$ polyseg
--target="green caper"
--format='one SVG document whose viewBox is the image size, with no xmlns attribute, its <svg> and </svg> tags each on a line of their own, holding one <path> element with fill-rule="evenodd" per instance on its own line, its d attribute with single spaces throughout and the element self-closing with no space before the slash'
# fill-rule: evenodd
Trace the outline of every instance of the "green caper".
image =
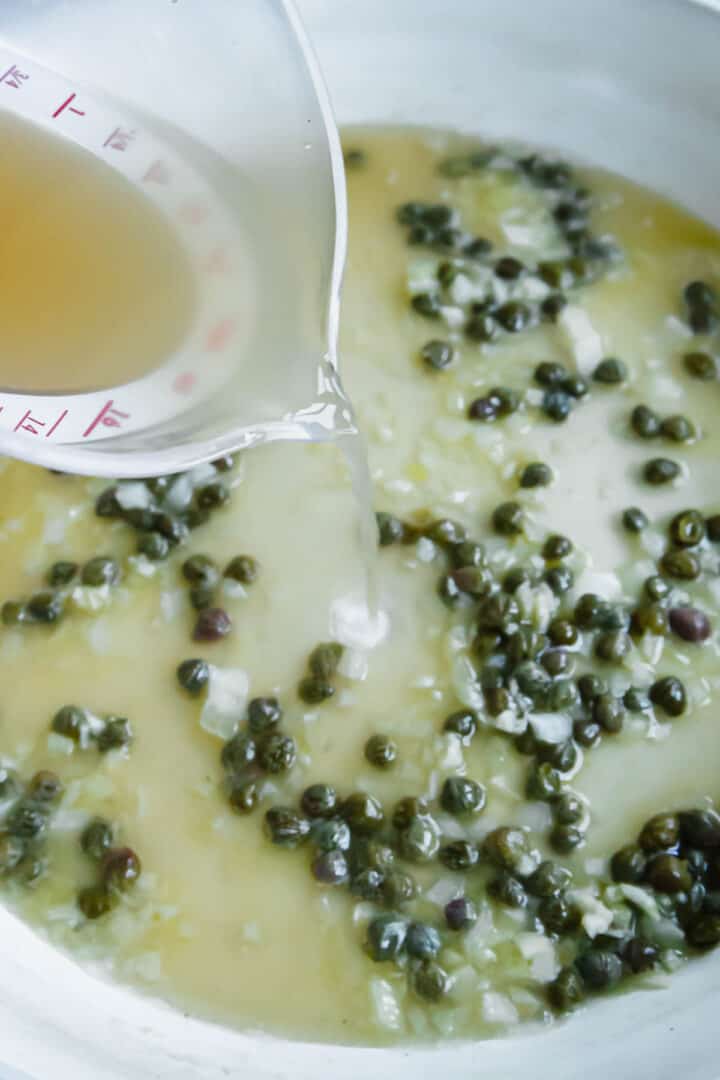
<svg viewBox="0 0 720 1080">
<path fill-rule="evenodd" d="M 655 486 L 662 485 L 670 483 L 680 475 L 681 471 L 681 467 L 675 462 L 666 458 L 655 458 L 647 462 L 644 467 L 643 472 L 644 479 L 649 483 Z"/>
<path fill-rule="evenodd" d="M 457 544 L 450 546 L 449 552 L 454 566 L 458 568 L 472 568 L 484 566 L 486 562 L 486 557 L 485 550 L 482 545 L 470 540 L 465 540 Z"/>
<path fill-rule="evenodd" d="M 557 423 L 565 421 L 571 412 L 573 404 L 573 398 L 564 389 L 557 387 L 553 387 L 546 390 L 543 396 L 541 408 L 545 415 Z"/>
<path fill-rule="evenodd" d="M 376 513 L 376 521 L 378 529 L 379 545 L 384 547 L 403 542 L 405 534 L 405 528 L 403 522 L 395 516 L 389 513 L 380 511 Z"/>
<path fill-rule="evenodd" d="M 274 774 L 290 771 L 295 763 L 297 755 L 297 749 L 295 741 L 291 736 L 285 735 L 280 732 L 271 730 L 260 738 L 257 749 L 257 762 L 263 771 Z"/>
<path fill-rule="evenodd" d="M 432 521 L 423 531 L 425 536 L 441 546 L 455 547 L 467 540 L 467 531 L 463 525 L 450 519 L 445 518 Z"/>
<path fill-rule="evenodd" d="M 670 578 L 682 580 L 696 580 L 701 574 L 701 564 L 698 558 L 691 550 L 667 550 L 663 555 L 660 561 L 660 570 Z"/>
<path fill-rule="evenodd" d="M 641 532 L 648 526 L 649 522 L 646 514 L 639 508 L 635 507 L 631 507 L 624 510 L 622 516 L 622 524 L 624 529 L 628 532 L 637 534 Z"/>
<path fill-rule="evenodd" d="M 551 895 L 541 899 L 537 912 L 537 916 L 545 929 L 547 933 L 557 935 L 566 934 L 576 929 L 581 921 L 577 908 L 573 905 L 562 895 Z"/>
<path fill-rule="evenodd" d="M 228 564 L 223 572 L 224 577 L 237 582 L 243 585 L 252 585 L 257 579 L 260 572 L 260 567 L 258 562 L 253 556 L 247 555 L 240 555 L 233 558 Z"/>
<path fill-rule="evenodd" d="M 635 687 L 629 687 L 625 692 L 623 699 L 623 704 L 628 711 L 636 713 L 648 710 L 650 707 L 650 701 L 645 691 Z"/>
<path fill-rule="evenodd" d="M 438 852 L 440 841 L 440 830 L 433 818 L 428 815 L 419 815 L 410 820 L 406 828 L 399 833 L 397 841 L 399 854 L 405 859 L 414 863 L 429 862 Z"/>
<path fill-rule="evenodd" d="M 583 831 L 576 826 L 572 825 L 567 825 L 555 824 L 550 833 L 549 839 L 551 847 L 556 851 L 562 854 L 568 854 L 577 847 L 584 843 L 585 835 Z"/>
<path fill-rule="evenodd" d="M 549 625 L 547 633 L 553 645 L 565 647 L 570 647 L 577 644 L 579 637 L 578 630 L 568 619 L 560 618 L 555 618 Z"/>
<path fill-rule="evenodd" d="M 411 970 L 411 986 L 416 995 L 427 1001 L 436 1002 L 447 996 L 452 988 L 452 977 L 436 961 L 429 959 L 421 962 Z"/>
<path fill-rule="evenodd" d="M 535 764 L 530 771 L 526 786 L 526 794 L 529 799 L 544 801 L 552 801 L 561 793 L 563 784 L 561 773 L 548 762 L 541 762 Z"/>
<path fill-rule="evenodd" d="M 361 835 L 375 832 L 382 827 L 384 820 L 384 813 L 380 802 L 372 796 L 363 792 L 355 792 L 348 796 L 341 805 L 340 810 L 343 817 L 353 831 Z"/>
<path fill-rule="evenodd" d="M 21 799 L 12 807 L 5 820 L 4 827 L 11 836 L 26 840 L 34 839 L 44 832 L 48 823 L 48 810 L 29 799 Z"/>
<path fill-rule="evenodd" d="M 115 559 L 107 556 L 99 556 L 92 559 L 83 566 L 81 577 L 83 585 L 98 587 L 104 585 L 115 585 L 120 581 L 121 573 L 119 565 Z"/>
<path fill-rule="evenodd" d="M 600 633 L 595 640 L 594 647 L 594 653 L 597 658 L 608 663 L 621 663 L 631 649 L 631 643 L 628 635 L 621 631 L 614 630 Z"/>
<path fill-rule="evenodd" d="M 422 348 L 420 354 L 420 358 L 425 367 L 431 371 L 442 371 L 448 368 L 452 363 L 455 357 L 455 351 L 453 347 L 449 342 L 441 340 L 430 340 Z"/>
<path fill-rule="evenodd" d="M 484 698 L 486 709 L 491 716 L 497 717 L 512 707 L 512 699 L 508 690 L 503 687 L 489 687 L 484 690 Z"/>
<path fill-rule="evenodd" d="M 395 959 L 403 952 L 406 940 L 408 925 L 407 921 L 401 916 L 395 913 L 389 913 L 377 916 L 369 923 L 367 929 L 366 949 L 373 961 L 380 962 Z"/>
<path fill-rule="evenodd" d="M 685 931 L 687 942 L 695 948 L 702 949 L 712 948 L 720 942 L 720 914 L 716 913 L 697 914 L 690 922 Z"/>
<path fill-rule="evenodd" d="M 88 732 L 88 720 L 84 710 L 76 706 L 68 705 L 61 708 L 54 716 L 51 725 L 53 731 L 76 742 L 82 741 Z"/>
<path fill-rule="evenodd" d="M 644 878 L 647 865 L 647 858 L 641 847 L 635 844 L 629 844 L 614 853 L 610 863 L 611 874 L 614 881 L 635 884 L 641 882 Z"/>
<path fill-rule="evenodd" d="M 484 343 L 493 341 L 498 337 L 499 331 L 498 323 L 489 313 L 478 313 L 472 315 L 466 322 L 464 326 L 464 334 L 472 341 Z"/>
<path fill-rule="evenodd" d="M 379 734 L 370 737 L 365 745 L 364 754 L 369 763 L 378 768 L 387 768 L 393 765 L 397 758 L 397 745 L 389 736 Z"/>
<path fill-rule="evenodd" d="M 720 322 L 720 299 L 716 291 L 709 283 L 699 280 L 689 283 L 685 288 L 683 294 L 688 311 L 688 320 L 694 333 L 699 334 L 709 333 L 715 330 Z"/>
<path fill-rule="evenodd" d="M 519 873 L 522 877 L 529 863 L 529 873 L 534 869 L 528 834 L 524 829 L 516 827 L 499 827 L 487 834 L 482 845 L 482 853 L 492 864 L 511 873 Z"/>
<path fill-rule="evenodd" d="M 81 834 L 80 841 L 83 852 L 96 861 L 101 861 L 112 847 L 114 840 L 114 831 L 112 825 L 104 819 L 98 817 L 91 820 L 86 826 Z"/>
<path fill-rule="evenodd" d="M 29 621 L 26 606 L 20 603 L 10 601 L 3 604 L 1 614 L 3 624 L 7 626 L 16 626 L 26 621 Z"/>
<path fill-rule="evenodd" d="M 117 899 L 103 884 L 83 888 L 78 895 L 77 902 L 81 912 L 88 920 L 95 920 L 110 912 L 117 904 Z"/>
<path fill-rule="evenodd" d="M 567 393 L 571 398 L 580 399 L 586 396 L 589 392 L 589 384 L 585 379 L 578 375 L 570 375 L 562 381 L 560 385 L 560 389 Z"/>
<path fill-rule="evenodd" d="M 564 967 L 553 981 L 548 984 L 547 991 L 548 999 L 552 1007 L 557 1010 L 563 1012 L 569 1011 L 583 1002 L 585 996 L 583 979 L 573 967 Z"/>
<path fill-rule="evenodd" d="M 525 466 L 520 476 L 519 484 L 523 488 L 545 487 L 552 483 L 554 476 L 552 469 L 547 465 L 541 462 L 532 462 Z"/>
<path fill-rule="evenodd" d="M 648 863 L 646 871 L 646 879 L 651 886 L 659 892 L 671 894 L 689 891 L 692 885 L 692 879 L 688 867 L 687 862 L 671 854 L 660 854 L 651 859 Z"/>
<path fill-rule="evenodd" d="M 441 300 L 436 294 L 425 292 L 414 295 L 411 300 L 411 306 L 415 312 L 426 318 L 432 319 L 439 318 L 441 306 Z"/>
<path fill-rule="evenodd" d="M 502 536 L 510 537 L 519 535 L 524 525 L 525 516 L 518 502 L 503 502 L 492 512 L 492 528 Z"/>
<path fill-rule="evenodd" d="M 600 626 L 606 606 L 605 602 L 598 595 L 591 593 L 584 593 L 579 599 L 574 610 L 574 619 L 577 626 L 582 629 L 593 629 Z"/>
<path fill-rule="evenodd" d="M 539 762 L 545 762 L 551 765 L 561 773 L 566 773 L 573 769 L 577 761 L 578 754 L 577 749 L 572 739 L 568 739 L 561 742 L 555 743 L 537 741 L 536 748 L 537 757 Z"/>
<path fill-rule="evenodd" d="M 679 817 L 683 840 L 687 844 L 700 849 L 711 849 L 720 848 L 720 813 L 712 809 L 703 809 L 681 812 Z"/>
<path fill-rule="evenodd" d="M 31 596 L 23 612 L 17 620 L 49 624 L 57 623 L 62 617 L 64 612 L 64 604 L 61 594 L 48 591 L 42 591 Z"/>
<path fill-rule="evenodd" d="M 438 860 L 450 870 L 461 872 L 470 869 L 477 864 L 479 857 L 477 849 L 474 845 L 465 840 L 457 840 L 440 847 L 438 851 Z"/>
<path fill-rule="evenodd" d="M 429 812 L 428 806 L 424 799 L 418 797 L 410 796 L 402 799 L 394 806 L 392 817 L 392 825 L 396 830 L 401 831 L 409 827 L 410 822 L 417 816 L 426 816 Z"/>
<path fill-rule="evenodd" d="M 643 604 L 634 611 L 631 620 L 631 628 L 634 634 L 641 635 L 646 632 L 658 636 L 664 636 L 668 631 L 668 613 L 665 607 L 659 603 Z"/>
<path fill-rule="evenodd" d="M 308 704 L 320 704 L 327 700 L 335 694 L 335 689 L 330 683 L 316 676 L 309 676 L 302 679 L 298 685 L 298 695 L 302 701 Z"/>
<path fill-rule="evenodd" d="M 641 831 L 638 840 L 640 847 L 647 852 L 655 852 L 676 846 L 679 838 L 680 824 L 677 814 L 663 813 L 655 816 L 648 820 Z"/>
<path fill-rule="evenodd" d="M 625 715 L 625 711 L 620 700 L 609 694 L 603 694 L 596 698 L 593 704 L 593 720 L 609 733 L 617 733 L 622 730 Z"/>
<path fill-rule="evenodd" d="M 578 744 L 587 749 L 592 749 L 600 743 L 602 736 L 602 730 L 599 724 L 593 719 L 589 717 L 580 717 L 574 721 L 573 728 L 573 735 Z"/>
<path fill-rule="evenodd" d="M 556 822 L 561 825 L 577 825 L 585 819 L 587 815 L 587 809 L 585 804 L 581 798 L 573 792 L 567 790 L 553 803 L 553 815 Z"/>
<path fill-rule="evenodd" d="M 137 552 L 152 561 L 157 562 L 163 561 L 168 557 L 170 550 L 170 544 L 167 538 L 158 532 L 151 531 L 141 535 L 137 544 Z"/>
<path fill-rule="evenodd" d="M 535 368 L 534 375 L 535 381 L 540 385 L 547 388 L 558 386 L 567 378 L 569 373 L 563 365 L 553 362 L 546 361 L 541 363 Z"/>
<path fill-rule="evenodd" d="M 309 818 L 330 818 L 335 812 L 338 805 L 338 797 L 335 788 L 328 784 L 319 783 L 308 786 L 304 791 L 301 798 L 301 808 Z"/>
<path fill-rule="evenodd" d="M 321 852 L 327 852 L 333 850 L 349 851 L 352 843 L 352 833 L 347 823 L 337 818 L 324 819 L 324 818 L 314 820 L 311 829 L 311 839 L 317 850 Z"/>
<path fill-rule="evenodd" d="M 218 568 L 214 561 L 209 557 L 201 554 L 197 554 L 190 557 L 183 562 L 181 570 L 186 581 L 192 585 L 213 589 L 217 586 L 220 576 Z"/>
<path fill-rule="evenodd" d="M 717 376 L 717 369 L 716 362 L 710 354 L 703 352 L 692 352 L 687 354 L 683 357 L 683 361 L 686 371 L 695 378 L 705 381 L 714 380 Z"/>
<path fill-rule="evenodd" d="M 547 538 L 543 546 L 542 553 L 543 557 L 547 560 L 558 560 L 566 557 L 573 551 L 573 545 L 571 540 L 564 536 L 557 534 L 553 534 Z"/>
<path fill-rule="evenodd" d="M 486 792 L 482 785 L 469 778 L 463 777 L 450 777 L 445 780 L 440 793 L 440 801 L 443 808 L 449 813 L 460 816 L 479 813 L 484 809 L 486 801 Z"/>
<path fill-rule="evenodd" d="M 556 323 L 562 311 L 567 305 L 567 299 L 562 293 L 554 292 L 541 301 L 540 306 L 540 314 L 544 321 Z"/>
<path fill-rule="evenodd" d="M 265 826 L 266 832 L 271 842 L 277 845 L 290 848 L 295 848 L 306 841 L 310 832 L 310 821 L 292 808 L 277 806 L 269 809 L 265 815 Z"/>
<path fill-rule="evenodd" d="M 331 678 L 337 673 L 338 667 L 344 651 L 343 646 L 337 642 L 319 644 L 310 655 L 308 662 L 308 667 L 311 674 L 320 680 L 327 680 Z"/>
<path fill-rule="evenodd" d="M 406 950 L 408 954 L 416 959 L 427 959 L 436 955 L 440 950 L 442 942 L 439 932 L 433 927 L 421 922 L 412 922 L 408 927 L 406 941 Z"/>
<path fill-rule="evenodd" d="M 698 510 L 690 509 L 675 515 L 669 525 L 669 534 L 672 541 L 677 545 L 683 547 L 692 547 L 702 542 L 706 534 L 706 523 L 702 514 Z"/>
<path fill-rule="evenodd" d="M 54 588 L 65 586 L 70 584 L 77 575 L 79 568 L 78 563 L 67 561 L 58 561 L 51 566 L 47 574 L 47 583 Z"/>
<path fill-rule="evenodd" d="M 101 753 L 106 753 L 112 750 L 126 748 L 133 741 L 133 732 L 129 721 L 122 717 L 107 717 L 104 726 L 97 736 L 97 745 Z"/>
<path fill-rule="evenodd" d="M 682 415 L 674 415 L 666 418 L 662 421 L 661 428 L 661 435 L 668 439 L 675 442 L 682 443 L 687 442 L 695 438 L 696 434 L 695 428 L 691 421 L 686 417 Z"/>
<path fill-rule="evenodd" d="M 256 760 L 257 752 L 257 747 L 254 739 L 244 732 L 239 732 L 225 743 L 221 752 L 221 761 L 224 768 L 232 773 L 241 773 Z"/>
<path fill-rule="evenodd" d="M 577 680 L 577 686 L 581 697 L 584 702 L 589 703 L 593 701 L 602 694 L 607 693 L 608 687 L 606 681 L 597 675 L 590 673 L 586 673 Z"/>
<path fill-rule="evenodd" d="M 528 896 L 521 882 L 516 878 L 506 872 L 502 872 L 490 881 L 487 888 L 489 895 L 499 903 L 507 907 L 516 908 L 523 908 L 527 906 Z"/>
<path fill-rule="evenodd" d="M 225 485 L 217 481 L 213 481 L 203 486 L 196 491 L 195 498 L 198 507 L 202 510 L 214 510 L 219 508 L 226 504 L 229 500 L 230 494 Z"/>
<path fill-rule="evenodd" d="M 278 700 L 274 697 L 258 697 L 253 699 L 248 703 L 247 718 L 249 730 L 255 735 L 261 735 L 277 727 L 282 720 L 283 712 Z"/>
<path fill-rule="evenodd" d="M 618 983 L 622 976 L 622 962 L 616 954 L 610 951 L 595 948 L 587 951 L 579 956 L 576 962 L 577 969 L 585 984 L 593 990 L 604 990 Z"/>
<path fill-rule="evenodd" d="M 248 814 L 252 812 L 260 800 L 260 793 L 257 782 L 251 779 L 242 779 L 235 777 L 230 784 L 228 796 L 228 803 L 235 812 L 241 814 Z"/>
<path fill-rule="evenodd" d="M 565 675 L 571 672 L 573 668 L 573 660 L 569 652 L 563 649 L 550 649 L 545 652 L 541 658 L 541 664 L 552 678 L 556 678 L 561 675 Z"/>
<path fill-rule="evenodd" d="M 644 590 L 649 599 L 654 602 L 665 599 L 670 595 L 672 588 L 669 583 L 659 575 L 652 575 L 645 580 L 644 585 Z"/>
<path fill-rule="evenodd" d="M 190 589 L 189 596 L 192 606 L 197 612 L 202 612 L 211 607 L 215 601 L 215 587 L 208 585 L 197 585 Z"/>
<path fill-rule="evenodd" d="M 451 732 L 459 735 L 464 739 L 471 739 L 475 734 L 477 730 L 477 715 L 474 711 L 467 709 L 463 709 L 452 713 L 446 718 L 443 728 L 444 732 Z"/>
<path fill-rule="evenodd" d="M 418 888 L 414 878 L 410 874 L 397 870 L 391 870 L 384 874 L 381 891 L 384 904 L 391 907 L 400 907 L 413 901 L 417 896 Z"/>
<path fill-rule="evenodd" d="M 570 870 L 551 860 L 544 860 L 530 876 L 525 883 L 528 892 L 535 897 L 543 898 L 560 895 L 568 888 L 572 880 L 572 874 Z"/>
<path fill-rule="evenodd" d="M 642 404 L 635 407 L 632 412 L 630 420 L 633 431 L 641 437 L 647 439 L 656 437 L 660 434 L 661 424 L 661 419 L 655 412 L 648 407 Z"/>
<path fill-rule="evenodd" d="M 676 717 L 684 713 L 687 706 L 687 698 L 684 685 L 679 679 L 673 676 L 667 676 L 658 680 L 650 686 L 649 694 L 650 700 L 664 710 L 669 716 Z"/>
<path fill-rule="evenodd" d="M 593 373 L 593 380 L 605 385 L 616 385 L 626 381 L 628 374 L 627 367 L 621 359 L 613 358 L 605 358 L 596 367 Z"/>
</svg>

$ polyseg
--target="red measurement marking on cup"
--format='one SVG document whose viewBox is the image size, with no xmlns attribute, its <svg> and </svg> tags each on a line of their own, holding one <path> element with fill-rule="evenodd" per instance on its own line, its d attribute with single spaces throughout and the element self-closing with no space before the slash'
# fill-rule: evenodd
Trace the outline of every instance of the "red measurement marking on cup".
<svg viewBox="0 0 720 1080">
<path fill-rule="evenodd" d="M 210 332 L 207 339 L 207 351 L 214 352 L 222 351 L 230 341 L 235 331 L 235 324 L 233 320 L 227 319 L 217 324 Z"/>
<path fill-rule="evenodd" d="M 122 426 L 122 421 L 128 419 L 130 414 L 123 412 L 118 409 L 114 408 L 114 402 L 111 398 L 105 405 L 89 426 L 83 433 L 82 437 L 86 438 L 100 425 L 112 428 L 118 428 Z"/>
<path fill-rule="evenodd" d="M 44 428 L 47 422 L 33 416 L 29 408 L 15 426 L 13 430 L 16 432 L 23 431 L 36 436 L 42 433 L 40 429 Z M 57 429 L 68 414 L 67 408 L 58 417 L 44 434 L 46 438 L 50 437 Z"/>
<path fill-rule="evenodd" d="M 204 223 L 207 219 L 209 215 L 209 211 L 208 207 L 201 203 L 193 201 L 185 204 L 181 207 L 177 217 L 182 223 L 190 225 L 199 225 Z"/>
<path fill-rule="evenodd" d="M 194 388 L 197 381 L 196 376 L 190 372 L 185 372 L 178 375 L 174 380 L 172 385 L 175 392 L 182 394 L 189 394 Z"/>
<path fill-rule="evenodd" d="M 29 74 L 22 72 L 16 65 L 12 65 L 0 78 L 0 85 L 5 85 L 16 90 L 21 89 L 24 83 L 30 78 Z"/>
<path fill-rule="evenodd" d="M 156 160 L 149 168 L 143 178 L 143 182 L 149 183 L 150 182 L 159 184 L 165 186 L 169 185 L 171 178 L 170 171 L 166 163 L 161 160 Z"/>
<path fill-rule="evenodd" d="M 134 130 L 117 127 L 108 137 L 103 144 L 103 148 L 109 148 L 121 152 L 125 152 L 136 137 L 136 133 Z"/>
<path fill-rule="evenodd" d="M 57 119 L 68 108 L 70 112 L 79 116 L 86 116 L 85 112 L 76 108 L 71 103 L 76 100 L 77 94 L 73 93 L 62 103 L 52 115 L 52 119 Z"/>
</svg>

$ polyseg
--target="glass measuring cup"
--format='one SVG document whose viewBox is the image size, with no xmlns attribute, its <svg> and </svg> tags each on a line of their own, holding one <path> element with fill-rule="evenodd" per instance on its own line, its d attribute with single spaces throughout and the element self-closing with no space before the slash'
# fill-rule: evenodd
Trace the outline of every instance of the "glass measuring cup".
<svg viewBox="0 0 720 1080">
<path fill-rule="evenodd" d="M 129 180 L 169 221 L 192 267 L 195 300 L 185 341 L 148 374 L 122 386 L 100 386 L 81 393 L 32 394 L 0 388 L 0 452 L 66 471 L 120 477 L 173 472 L 254 443 L 280 438 L 321 440 L 354 431 L 352 413 L 337 383 L 335 349 L 340 284 L 346 244 L 346 213 L 340 144 L 323 83 L 291 0 L 72 0 L 5 0 L 0 13 L 0 107 L 82 148 Z M 152 311 L 127 311 L 127 319 L 152 319 Z"/>
</svg>

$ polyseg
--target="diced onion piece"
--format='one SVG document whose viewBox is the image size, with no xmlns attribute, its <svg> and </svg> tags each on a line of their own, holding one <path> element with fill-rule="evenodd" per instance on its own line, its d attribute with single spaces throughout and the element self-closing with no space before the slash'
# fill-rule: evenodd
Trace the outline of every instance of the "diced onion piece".
<svg viewBox="0 0 720 1080">
<path fill-rule="evenodd" d="M 144 482 L 138 481 L 131 481 L 119 485 L 116 490 L 115 497 L 117 502 L 123 510 L 140 509 L 148 509 L 152 503 L 152 496 L 150 491 Z"/>
<path fill-rule="evenodd" d="M 561 312 L 558 318 L 558 325 L 564 333 L 578 371 L 580 375 L 590 376 L 603 357 L 604 351 L 601 337 L 595 329 L 586 311 L 577 305 L 567 305 Z"/>
<path fill-rule="evenodd" d="M 389 981 L 381 978 L 372 978 L 369 985 L 370 998 L 373 1016 L 378 1025 L 388 1030 L 399 1031 L 403 1025 L 401 1007 L 393 987 Z"/>
<path fill-rule="evenodd" d="M 572 735 L 572 719 L 569 714 L 557 713 L 532 713 L 529 718 L 529 722 L 537 738 L 543 742 L 552 743 L 561 743 L 567 740 Z"/>
<path fill-rule="evenodd" d="M 517 1010 L 508 996 L 495 991 L 487 991 L 482 994 L 482 1003 L 481 1007 L 482 1019 L 488 1024 L 504 1026 L 517 1023 L 519 1018 Z"/>
<path fill-rule="evenodd" d="M 589 937 L 594 938 L 599 934 L 606 933 L 610 928 L 613 922 L 613 913 L 595 894 L 591 887 L 573 889 L 568 895 L 569 899 L 579 907 L 582 913 L 582 926 Z"/>
<path fill-rule="evenodd" d="M 229 739 L 237 730 L 247 703 L 249 692 L 249 679 L 246 672 L 239 668 L 220 668 L 210 665 L 210 671 L 207 694 L 200 718 L 200 725 L 204 730 L 225 740 Z"/>
</svg>

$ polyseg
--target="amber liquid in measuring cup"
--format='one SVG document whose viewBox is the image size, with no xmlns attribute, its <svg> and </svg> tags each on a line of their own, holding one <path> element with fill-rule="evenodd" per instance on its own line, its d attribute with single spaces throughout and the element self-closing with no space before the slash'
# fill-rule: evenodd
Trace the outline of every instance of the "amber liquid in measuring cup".
<svg viewBox="0 0 720 1080">
<path fill-rule="evenodd" d="M 8 112 L 0 111 L 0 308 L 0 389 L 40 393 L 73 393 L 123 385 L 158 368 L 182 344 L 195 309 L 195 286 L 189 261 L 168 221 L 126 178 L 82 148 Z"/>
</svg>

